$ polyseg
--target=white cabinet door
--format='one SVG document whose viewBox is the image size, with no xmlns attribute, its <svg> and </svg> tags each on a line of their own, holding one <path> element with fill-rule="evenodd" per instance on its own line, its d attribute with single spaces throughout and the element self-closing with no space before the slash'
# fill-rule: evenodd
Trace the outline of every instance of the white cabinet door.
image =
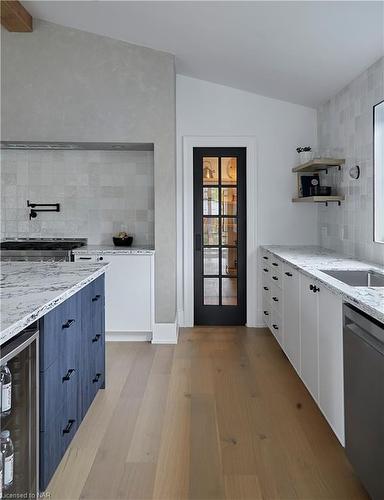
<svg viewBox="0 0 384 500">
<path fill-rule="evenodd" d="M 319 405 L 324 414 L 339 440 L 344 446 L 344 399 L 343 376 L 343 332 L 342 309 L 342 299 L 321 286 L 318 294 L 319 308 Z"/>
<path fill-rule="evenodd" d="M 106 332 L 148 332 L 152 330 L 152 301 L 151 274 L 152 256 L 142 255 L 104 255 L 104 262 L 110 262 L 110 266 L 107 270 L 105 279 L 106 327 Z"/>
<path fill-rule="evenodd" d="M 300 276 L 299 272 L 290 266 L 285 264 L 283 268 L 283 314 L 284 336 L 284 351 L 292 364 L 296 370 L 299 375 L 300 373 L 300 325 L 299 320 L 300 308 L 299 304 L 300 296 Z"/>
<path fill-rule="evenodd" d="M 301 351 L 301 376 L 303 381 L 315 400 L 318 401 L 318 299 L 319 293 L 314 293 L 311 287 L 316 283 L 312 280 L 302 274 L 300 277 L 300 299 L 301 303 L 300 314 L 300 329 Z"/>
</svg>

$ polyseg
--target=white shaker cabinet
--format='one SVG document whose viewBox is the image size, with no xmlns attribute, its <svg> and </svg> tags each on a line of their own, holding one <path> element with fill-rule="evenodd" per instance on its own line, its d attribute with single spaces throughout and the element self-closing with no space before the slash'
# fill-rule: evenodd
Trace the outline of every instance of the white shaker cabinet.
<svg viewBox="0 0 384 500">
<path fill-rule="evenodd" d="M 319 405 L 321 409 L 341 443 L 344 445 L 344 407 L 343 366 L 343 331 L 342 308 L 342 299 L 325 288 L 320 286 L 320 292 L 316 294 L 319 303 Z"/>
<path fill-rule="evenodd" d="M 298 271 L 292 267 L 284 263 L 283 270 L 283 314 L 284 336 L 284 351 L 297 372 L 300 376 L 300 325 L 299 321 L 300 307 L 300 275 Z"/>
<path fill-rule="evenodd" d="M 150 254 L 104 254 L 75 255 L 75 261 L 84 261 L 91 258 L 90 261 L 111 263 L 105 274 L 105 312 L 106 334 L 107 340 L 150 340 L 152 336 L 154 317 L 154 256 Z"/>
<path fill-rule="evenodd" d="M 318 368 L 319 368 L 318 359 L 318 293 L 314 291 L 314 286 L 318 287 L 313 280 L 304 275 L 300 275 L 300 300 L 301 306 L 300 310 L 301 354 L 301 377 L 309 391 L 315 400 L 318 401 L 318 390 L 319 385 Z"/>
</svg>

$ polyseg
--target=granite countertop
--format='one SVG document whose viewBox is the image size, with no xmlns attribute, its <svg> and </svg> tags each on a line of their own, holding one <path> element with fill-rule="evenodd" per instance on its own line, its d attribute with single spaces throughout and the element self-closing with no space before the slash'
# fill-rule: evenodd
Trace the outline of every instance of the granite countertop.
<svg viewBox="0 0 384 500">
<path fill-rule="evenodd" d="M 86 245 L 73 250 L 72 253 L 78 255 L 87 254 L 91 255 L 102 254 L 106 255 L 111 254 L 122 255 L 120 254 L 135 255 L 151 255 L 155 253 L 155 250 L 151 247 L 141 246 L 143 247 L 119 247 L 112 245 Z"/>
<path fill-rule="evenodd" d="M 261 247 L 305 274 L 315 278 L 330 290 L 341 295 L 344 300 L 360 309 L 379 321 L 384 323 L 384 288 L 362 287 L 353 287 L 342 282 L 320 271 L 320 269 L 329 270 L 364 270 L 371 269 L 383 274 L 384 270 L 383 266 L 377 265 L 364 261 L 359 260 L 316 246 L 285 246 L 273 245 Z"/>
<path fill-rule="evenodd" d="M 61 262 L 3 262 L 1 266 L 0 283 L 1 316 L 0 325 L 0 345 L 5 342 L 74 294 L 106 271 L 108 264 L 92 264 Z"/>
</svg>

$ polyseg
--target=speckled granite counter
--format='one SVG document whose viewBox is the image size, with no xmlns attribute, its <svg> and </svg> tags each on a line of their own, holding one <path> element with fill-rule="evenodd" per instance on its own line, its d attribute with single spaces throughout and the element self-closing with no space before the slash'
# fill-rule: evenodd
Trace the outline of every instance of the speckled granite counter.
<svg viewBox="0 0 384 500">
<path fill-rule="evenodd" d="M 344 300 L 354 305 L 371 316 L 384 323 L 384 288 L 362 287 L 352 287 L 320 271 L 320 269 L 327 270 L 362 270 L 373 269 L 380 273 L 384 274 L 384 267 L 355 259 L 317 246 L 262 246 L 261 248 L 271 253 L 283 261 L 291 265 L 305 274 L 316 279 L 330 290 L 341 295 Z"/>
<path fill-rule="evenodd" d="M 154 249 L 150 247 L 119 247 L 111 245 L 87 245 L 73 250 L 73 254 L 78 255 L 86 254 L 91 255 L 95 254 L 109 255 L 113 254 L 120 255 L 124 254 L 131 255 L 151 255 L 155 253 Z"/>
<path fill-rule="evenodd" d="M 0 345 L 5 342 L 81 289 L 100 275 L 104 273 L 108 265 L 59 262 L 50 263 L 38 262 L 5 262 L 1 264 L 0 287 L 1 312 L 0 329 Z"/>
</svg>

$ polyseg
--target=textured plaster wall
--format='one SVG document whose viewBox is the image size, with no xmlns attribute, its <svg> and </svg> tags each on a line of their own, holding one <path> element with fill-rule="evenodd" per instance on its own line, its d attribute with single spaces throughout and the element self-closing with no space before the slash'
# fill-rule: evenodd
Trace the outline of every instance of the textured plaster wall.
<svg viewBox="0 0 384 500">
<path fill-rule="evenodd" d="M 175 321 L 176 305 L 176 270 L 175 103 L 175 80 L 174 59 L 172 55 L 41 21 L 35 20 L 33 33 L 24 34 L 2 31 L 2 140 L 75 141 L 96 141 L 141 142 L 154 143 L 155 229 L 156 266 L 155 272 L 156 288 L 156 322 L 168 323 Z"/>
</svg>

